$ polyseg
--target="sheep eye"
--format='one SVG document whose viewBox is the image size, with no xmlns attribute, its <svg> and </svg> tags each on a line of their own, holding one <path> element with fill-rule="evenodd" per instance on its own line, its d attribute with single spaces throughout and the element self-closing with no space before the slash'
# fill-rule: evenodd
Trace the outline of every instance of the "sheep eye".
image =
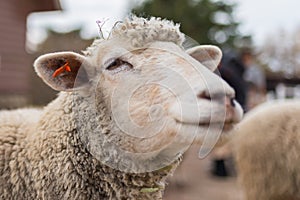
<svg viewBox="0 0 300 200">
<path fill-rule="evenodd" d="M 133 68 L 133 66 L 129 63 L 120 59 L 116 59 L 106 67 L 106 70 L 112 71 L 116 73 L 117 72 L 119 72 L 125 70 L 129 70 Z"/>
</svg>

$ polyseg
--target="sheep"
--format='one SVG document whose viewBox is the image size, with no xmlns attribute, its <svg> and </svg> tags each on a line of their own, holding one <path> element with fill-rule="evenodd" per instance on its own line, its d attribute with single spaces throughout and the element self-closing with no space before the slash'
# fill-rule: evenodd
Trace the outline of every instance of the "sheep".
<svg viewBox="0 0 300 200">
<path fill-rule="evenodd" d="M 234 90 L 213 72 L 221 58 L 220 48 L 208 45 L 197 46 L 186 50 L 183 48 L 184 34 L 180 32 L 179 25 L 167 20 L 152 17 L 148 19 L 131 16 L 114 26 L 108 38 L 97 39 L 82 55 L 74 52 L 59 52 L 42 55 L 33 63 L 36 73 L 46 84 L 59 92 L 57 98 L 42 109 L 24 109 L 0 112 L 0 193 L 1 199 L 162 199 L 167 177 L 171 175 L 180 162 L 182 153 L 186 150 L 195 138 L 201 139 L 209 129 L 225 124 L 227 128 L 241 119 L 241 108 L 234 99 Z M 219 129 L 207 133 L 217 134 Z"/>
<path fill-rule="evenodd" d="M 248 113 L 242 121 L 238 124 L 233 132 L 232 141 L 232 145 L 237 166 L 238 176 L 245 192 L 245 196 L 247 200 L 275 200 L 300 199 L 300 171 L 299 162 L 300 142 L 299 144 L 300 125 L 299 121 L 300 117 L 300 101 L 290 100 L 285 102 L 274 102 L 261 105 Z"/>
</svg>

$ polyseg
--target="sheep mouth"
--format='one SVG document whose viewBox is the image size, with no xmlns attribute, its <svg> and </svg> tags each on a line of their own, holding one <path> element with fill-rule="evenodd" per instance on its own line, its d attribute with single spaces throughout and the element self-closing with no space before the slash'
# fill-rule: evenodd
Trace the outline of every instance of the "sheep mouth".
<svg viewBox="0 0 300 200">
<path fill-rule="evenodd" d="M 212 126 L 216 127 L 214 126 L 220 126 L 218 127 L 222 128 L 223 132 L 227 132 L 231 130 L 232 128 L 233 130 L 233 126 L 237 123 L 232 120 L 227 120 L 224 122 L 219 122 L 205 123 L 201 123 L 195 124 L 199 126 L 204 126 L 208 127 L 212 125 Z"/>
<path fill-rule="evenodd" d="M 218 127 L 222 132 L 222 133 L 226 133 L 225 134 L 229 132 L 233 129 L 236 122 L 235 122 L 231 120 L 227 120 L 224 122 L 206 122 L 192 123 L 184 122 L 177 120 L 176 119 L 176 123 L 180 125 L 189 126 L 198 127 L 203 129 L 207 129 L 208 130 L 210 126 L 216 128 L 214 127 Z"/>
</svg>

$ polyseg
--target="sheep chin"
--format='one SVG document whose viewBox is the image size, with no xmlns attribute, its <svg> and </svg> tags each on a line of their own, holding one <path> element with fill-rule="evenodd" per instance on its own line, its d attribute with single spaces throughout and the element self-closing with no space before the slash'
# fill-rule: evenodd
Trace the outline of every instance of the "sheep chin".
<svg viewBox="0 0 300 200">
<path fill-rule="evenodd" d="M 199 145 L 199 153 L 198 157 L 201 159 L 205 158 L 213 149 L 215 147 L 221 146 L 222 145 L 228 142 L 233 128 L 235 124 L 230 122 L 222 124 L 223 123 L 216 123 L 196 124 L 192 124 L 177 122 L 178 126 L 181 126 L 182 143 L 186 142 L 185 141 L 185 140 L 189 140 L 188 137 L 183 135 L 189 131 L 189 135 L 192 135 L 193 139 L 192 143 L 198 145 Z M 188 141 L 185 143 L 189 142 L 191 141 Z"/>
</svg>

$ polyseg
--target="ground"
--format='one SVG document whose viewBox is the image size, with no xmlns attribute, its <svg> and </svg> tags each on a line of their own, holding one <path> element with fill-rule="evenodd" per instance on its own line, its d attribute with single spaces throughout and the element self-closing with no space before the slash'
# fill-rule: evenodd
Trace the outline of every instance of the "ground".
<svg viewBox="0 0 300 200">
<path fill-rule="evenodd" d="M 170 180 L 165 193 L 164 200 L 244 200 L 242 190 L 238 184 L 236 176 L 223 178 L 212 176 L 210 172 L 212 164 L 212 156 L 208 156 L 206 159 L 201 160 L 197 157 L 200 145 L 194 145 L 185 153 L 183 162 L 179 169 L 175 172 L 174 176 Z"/>
</svg>

